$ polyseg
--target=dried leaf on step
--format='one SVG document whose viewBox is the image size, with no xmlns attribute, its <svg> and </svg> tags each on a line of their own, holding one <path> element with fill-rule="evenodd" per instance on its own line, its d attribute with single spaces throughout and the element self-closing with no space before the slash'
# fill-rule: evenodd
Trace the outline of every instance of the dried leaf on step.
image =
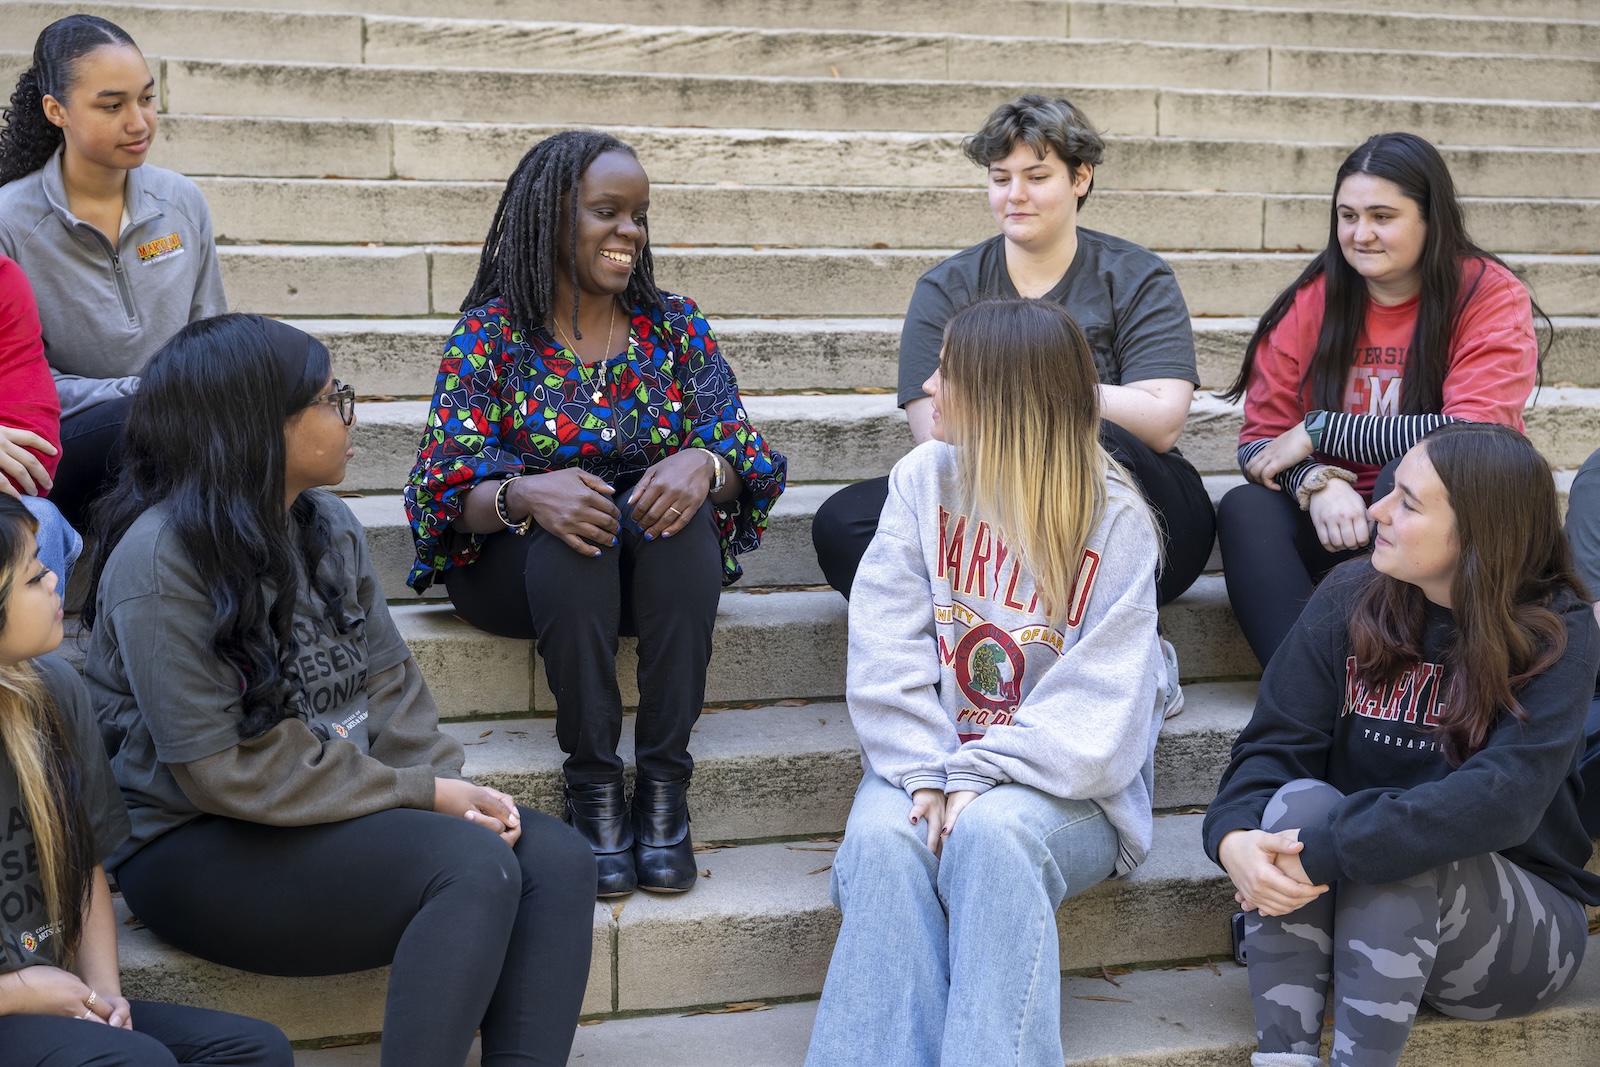
<svg viewBox="0 0 1600 1067">
<path fill-rule="evenodd" d="M 581 1027 L 587 1027 L 600 1025 L 606 1021 L 603 1019 L 590 1019 L 586 1020 L 582 1020 L 577 1024 Z"/>
<path fill-rule="evenodd" d="M 833 846 L 815 846 L 788 844 L 785 847 L 790 850 L 818 852 L 832 852 L 836 850 Z"/>
<path fill-rule="evenodd" d="M 826 872 L 831 870 L 832 865 L 830 864 L 809 872 L 808 875 L 814 875 Z"/>
<path fill-rule="evenodd" d="M 693 852 L 697 854 L 713 853 L 734 847 L 734 846 L 724 843 L 708 841 L 698 841 L 693 843 Z"/>
<path fill-rule="evenodd" d="M 888 249 L 891 246 L 886 242 L 880 242 L 874 242 L 869 245 L 869 249 L 876 250 Z"/>
<path fill-rule="evenodd" d="M 826 725 L 826 719 L 819 717 L 818 721 L 820 725 Z"/>
<path fill-rule="evenodd" d="M 1097 977 L 1101 978 L 1114 986 L 1120 987 L 1120 983 L 1116 981 L 1113 975 L 1125 975 L 1131 973 L 1130 969 L 1126 968 L 1109 968 L 1102 966 Z"/>
<path fill-rule="evenodd" d="M 712 876 L 712 871 L 709 869 L 704 869 L 699 872 L 701 878 L 710 879 Z"/>
<path fill-rule="evenodd" d="M 776 701 L 773 706 L 784 707 L 795 707 L 804 706 L 810 703 L 809 700 L 797 698 L 789 698 Z"/>
<path fill-rule="evenodd" d="M 806 839 L 813 843 L 840 843 L 844 838 L 844 834 L 834 834 L 836 835 L 817 836 Z"/>
<path fill-rule="evenodd" d="M 840 78 L 840 74 L 837 65 L 830 65 L 830 72 L 833 78 Z"/>
<path fill-rule="evenodd" d="M 726 1014 L 756 1012 L 770 1010 L 771 1005 L 764 1001 L 751 1001 L 729 1003 L 719 1008 L 711 1008 L 701 1009 L 683 1014 L 684 1018 L 702 1015 Z"/>
<path fill-rule="evenodd" d="M 627 903 L 624 901 L 613 906 L 611 912 L 613 921 L 619 920 Z"/>
<path fill-rule="evenodd" d="M 1075 995 L 1074 999 L 1089 1001 L 1121 1003 L 1133 1003 L 1129 999 L 1106 996 L 1094 995 Z"/>
<path fill-rule="evenodd" d="M 484 731 L 478 735 L 480 739 L 488 737 L 489 735 L 493 733 L 493 729 L 489 729 Z"/>
</svg>

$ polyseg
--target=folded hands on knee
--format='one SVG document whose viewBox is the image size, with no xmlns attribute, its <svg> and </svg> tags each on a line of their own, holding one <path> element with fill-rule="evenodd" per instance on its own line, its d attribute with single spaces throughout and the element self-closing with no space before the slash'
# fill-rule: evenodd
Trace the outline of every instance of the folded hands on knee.
<svg viewBox="0 0 1600 1067">
<path fill-rule="evenodd" d="M 436 812 L 461 817 L 491 830 L 509 845 L 515 845 L 521 833 L 520 816 L 513 798 L 499 791 L 460 779 L 436 778 L 434 808 Z"/>
<path fill-rule="evenodd" d="M 1219 859 L 1236 888 L 1235 899 L 1246 911 L 1259 911 L 1262 915 L 1273 916 L 1288 914 L 1301 908 L 1327 891 L 1329 886 L 1311 884 L 1298 857 L 1304 846 L 1298 839 L 1298 827 L 1274 833 L 1258 830 L 1234 830 L 1224 837 L 1219 847 Z"/>
</svg>

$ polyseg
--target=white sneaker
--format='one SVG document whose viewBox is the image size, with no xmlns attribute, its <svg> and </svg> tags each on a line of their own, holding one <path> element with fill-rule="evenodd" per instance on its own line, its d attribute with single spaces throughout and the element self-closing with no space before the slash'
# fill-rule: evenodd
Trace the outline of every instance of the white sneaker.
<svg viewBox="0 0 1600 1067">
<path fill-rule="evenodd" d="M 1183 710 L 1185 699 L 1183 691 L 1179 683 L 1179 670 L 1175 647 L 1162 636 L 1159 640 L 1163 657 L 1167 670 L 1167 679 L 1164 700 L 1164 719 L 1171 719 Z"/>
</svg>

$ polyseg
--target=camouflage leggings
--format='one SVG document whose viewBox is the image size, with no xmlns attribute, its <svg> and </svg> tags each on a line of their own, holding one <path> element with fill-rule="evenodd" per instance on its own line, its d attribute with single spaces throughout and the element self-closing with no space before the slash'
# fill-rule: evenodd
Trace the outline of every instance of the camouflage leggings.
<svg viewBox="0 0 1600 1067">
<path fill-rule="evenodd" d="M 1259 1065 L 1317 1064 L 1329 977 L 1334 977 L 1332 1067 L 1390 1067 L 1398 1062 L 1421 1000 L 1452 1017 L 1477 1021 L 1525 1015 L 1550 1003 L 1575 975 L 1588 938 L 1583 906 L 1497 854 L 1490 853 L 1446 864 L 1391 884 L 1365 885 L 1345 880 L 1297 912 L 1274 918 L 1247 913 L 1244 941 L 1260 1052 L 1252 1061 Z M 1262 828 L 1271 832 L 1321 821 L 1343 794 L 1328 784 L 1304 778 L 1282 786 L 1265 809 Z"/>
</svg>

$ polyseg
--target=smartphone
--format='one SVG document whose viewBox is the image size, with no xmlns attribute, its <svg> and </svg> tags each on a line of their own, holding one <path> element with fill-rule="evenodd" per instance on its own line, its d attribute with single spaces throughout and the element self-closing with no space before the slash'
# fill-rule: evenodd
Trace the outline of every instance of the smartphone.
<svg viewBox="0 0 1600 1067">
<path fill-rule="evenodd" d="M 1231 931 L 1234 957 L 1239 966 L 1247 966 L 1244 942 L 1245 924 L 1246 915 L 1242 911 L 1234 914 L 1231 919 Z"/>
</svg>

